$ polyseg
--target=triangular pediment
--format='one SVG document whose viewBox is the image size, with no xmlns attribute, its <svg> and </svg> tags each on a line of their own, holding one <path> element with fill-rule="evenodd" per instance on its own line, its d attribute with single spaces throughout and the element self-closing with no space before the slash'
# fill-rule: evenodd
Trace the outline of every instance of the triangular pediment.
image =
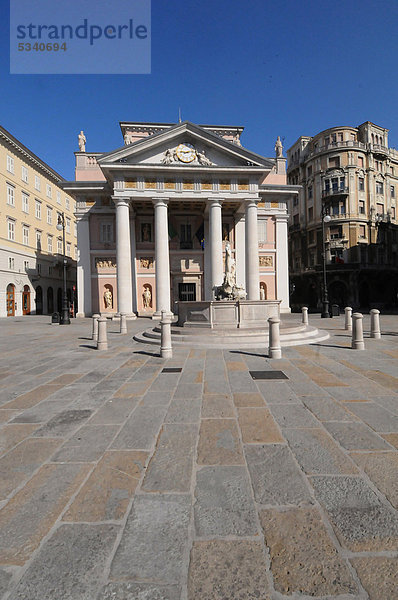
<svg viewBox="0 0 398 600">
<path fill-rule="evenodd" d="M 109 169 L 120 164 L 135 166 L 158 166 L 174 168 L 179 167 L 196 167 L 201 168 L 224 167 L 259 167 L 268 170 L 274 166 L 274 161 L 260 156 L 248 150 L 198 126 L 187 121 L 173 126 L 166 130 L 137 141 L 109 153 L 102 155 L 98 162 L 101 168 Z"/>
</svg>

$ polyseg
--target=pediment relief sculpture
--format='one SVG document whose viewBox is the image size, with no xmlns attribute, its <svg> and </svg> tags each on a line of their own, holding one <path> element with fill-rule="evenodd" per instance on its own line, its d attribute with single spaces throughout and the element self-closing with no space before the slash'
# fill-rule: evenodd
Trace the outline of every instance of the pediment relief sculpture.
<svg viewBox="0 0 398 600">
<path fill-rule="evenodd" d="M 180 143 L 176 148 L 172 149 L 170 148 L 165 151 L 161 160 L 161 164 L 167 165 L 177 163 L 189 164 L 195 161 L 203 166 L 211 166 L 215 164 L 205 155 L 205 150 L 199 151 L 194 148 L 194 146 L 188 143 Z"/>
</svg>

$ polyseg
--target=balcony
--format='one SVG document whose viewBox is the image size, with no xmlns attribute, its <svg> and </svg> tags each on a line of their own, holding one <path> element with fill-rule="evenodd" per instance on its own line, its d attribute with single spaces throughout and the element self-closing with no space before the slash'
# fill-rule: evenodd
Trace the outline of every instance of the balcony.
<svg viewBox="0 0 398 600">
<path fill-rule="evenodd" d="M 345 196 L 349 195 L 349 188 L 347 187 L 335 187 L 337 188 L 332 188 L 328 190 L 322 190 L 322 196 L 323 200 L 325 198 L 341 196 Z"/>
</svg>

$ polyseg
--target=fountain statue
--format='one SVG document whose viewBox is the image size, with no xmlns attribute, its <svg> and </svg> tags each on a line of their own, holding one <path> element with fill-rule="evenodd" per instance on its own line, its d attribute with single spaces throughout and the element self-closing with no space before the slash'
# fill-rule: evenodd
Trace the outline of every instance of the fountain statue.
<svg viewBox="0 0 398 600">
<path fill-rule="evenodd" d="M 246 293 L 242 285 L 236 285 L 236 264 L 234 259 L 232 256 L 231 244 L 227 241 L 225 248 L 225 273 L 223 283 L 222 285 L 215 288 L 215 300 L 244 300 L 246 297 Z"/>
</svg>

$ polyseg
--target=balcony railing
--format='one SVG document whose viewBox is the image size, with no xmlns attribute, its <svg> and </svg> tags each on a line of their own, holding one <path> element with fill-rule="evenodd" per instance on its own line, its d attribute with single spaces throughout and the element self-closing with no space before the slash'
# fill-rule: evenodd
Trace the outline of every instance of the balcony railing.
<svg viewBox="0 0 398 600">
<path fill-rule="evenodd" d="M 349 188 L 347 187 L 338 187 L 336 188 L 331 188 L 328 190 L 322 190 L 322 198 L 330 197 L 331 196 L 348 195 L 349 193 Z"/>
</svg>

